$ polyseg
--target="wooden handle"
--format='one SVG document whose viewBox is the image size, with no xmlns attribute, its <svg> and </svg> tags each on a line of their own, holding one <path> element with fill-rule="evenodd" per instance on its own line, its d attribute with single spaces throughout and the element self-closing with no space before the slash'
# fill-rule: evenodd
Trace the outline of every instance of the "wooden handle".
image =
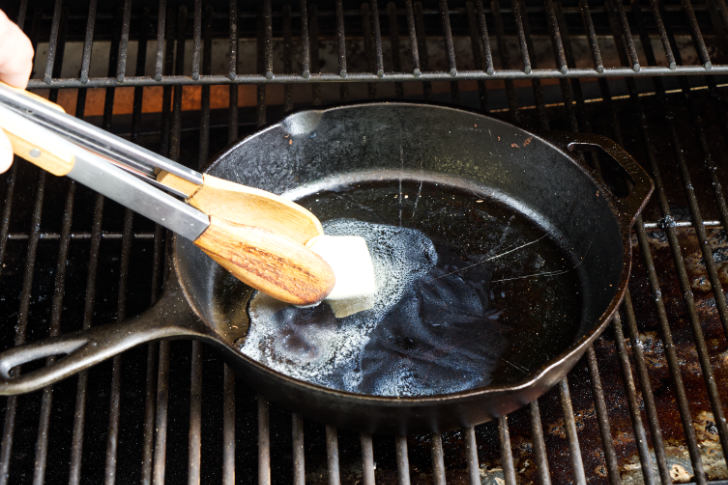
<svg viewBox="0 0 728 485">
<path fill-rule="evenodd" d="M 331 292 L 335 282 L 335 277 L 331 268 L 321 257 L 298 242 L 285 236 L 261 228 L 237 224 L 212 216 L 210 225 L 194 243 L 206 252 L 210 257 L 243 282 L 279 300 L 298 305 L 312 304 L 322 300 Z"/>
<path fill-rule="evenodd" d="M 4 111 L 0 119 L 0 126 L 8 137 L 15 154 L 56 175 L 61 176 L 68 174 L 74 166 L 74 156 L 67 143 L 57 135 L 18 114 Z M 33 100 L 42 103 L 60 111 L 64 111 L 61 106 L 30 92 L 4 84 L 4 86 Z"/>
<path fill-rule="evenodd" d="M 300 243 L 304 244 L 314 237 L 324 234 L 321 223 L 312 213 L 296 203 L 272 193 L 205 174 L 202 185 L 197 185 L 174 175 L 164 172 L 156 178 L 162 183 L 186 195 L 189 204 L 207 214 L 238 224 L 261 228 L 290 238 Z"/>
</svg>

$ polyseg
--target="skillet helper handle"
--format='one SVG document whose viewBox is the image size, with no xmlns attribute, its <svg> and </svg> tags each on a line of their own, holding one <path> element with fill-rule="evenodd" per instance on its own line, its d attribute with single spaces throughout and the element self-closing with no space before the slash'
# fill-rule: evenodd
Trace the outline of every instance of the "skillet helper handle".
<svg viewBox="0 0 728 485">
<path fill-rule="evenodd" d="M 560 143 L 568 151 L 572 152 L 579 147 L 596 147 L 601 149 L 623 168 L 632 183 L 629 189 L 629 193 L 623 197 L 613 196 L 623 223 L 627 227 L 631 227 L 636 218 L 645 206 L 653 191 L 654 187 L 653 181 L 648 174 L 630 154 L 620 145 L 608 137 L 596 134 L 579 133 L 575 134 L 555 134 L 549 138 Z"/>
<path fill-rule="evenodd" d="M 65 335 L 17 346 L 0 353 L 0 395 L 15 395 L 35 391 L 59 381 L 99 363 L 130 348 L 154 340 L 176 337 L 203 337 L 207 334 L 192 316 L 182 314 L 170 305 L 177 304 L 179 308 L 184 308 L 185 304 L 171 301 L 169 296 L 161 300 L 146 312 L 139 316 L 123 322 L 99 326 Z M 21 365 L 49 358 L 58 357 L 46 360 L 41 368 L 17 375 L 13 370 Z M 177 324 L 162 323 L 171 319 L 178 320 Z"/>
</svg>

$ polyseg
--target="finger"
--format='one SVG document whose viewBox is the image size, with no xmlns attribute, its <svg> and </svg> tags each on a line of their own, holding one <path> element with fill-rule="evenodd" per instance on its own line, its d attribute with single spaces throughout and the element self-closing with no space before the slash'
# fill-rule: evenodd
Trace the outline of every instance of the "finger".
<svg viewBox="0 0 728 485">
<path fill-rule="evenodd" d="M 17 87 L 25 88 L 27 84 L 32 68 L 33 50 L 30 40 L 16 24 L 9 20 L 5 13 L 0 9 L 0 39 L 2 39 L 2 49 L 0 49 L 0 80 Z"/>
<path fill-rule="evenodd" d="M 13 161 L 13 154 L 12 147 L 9 140 L 1 128 L 0 131 L 0 173 L 6 172 L 11 165 Z"/>
</svg>

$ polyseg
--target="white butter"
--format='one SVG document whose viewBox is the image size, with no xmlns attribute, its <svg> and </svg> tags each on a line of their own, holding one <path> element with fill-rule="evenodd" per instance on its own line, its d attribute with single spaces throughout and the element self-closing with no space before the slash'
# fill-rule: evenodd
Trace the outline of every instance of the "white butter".
<svg viewBox="0 0 728 485">
<path fill-rule="evenodd" d="M 359 236 L 338 236 L 322 235 L 314 238 L 307 243 L 308 247 L 324 259 L 331 267 L 335 276 L 335 284 L 333 290 L 325 299 L 338 319 L 372 308 L 375 302 L 376 284 L 373 264 L 365 239 Z"/>
</svg>

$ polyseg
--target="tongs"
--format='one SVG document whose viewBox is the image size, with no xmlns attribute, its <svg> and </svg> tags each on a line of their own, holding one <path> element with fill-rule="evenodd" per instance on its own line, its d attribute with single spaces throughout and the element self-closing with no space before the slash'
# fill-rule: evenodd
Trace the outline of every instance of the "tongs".
<svg viewBox="0 0 728 485">
<path fill-rule="evenodd" d="M 274 194 L 198 172 L 65 113 L 62 107 L 36 95 L 0 83 L 0 126 L 10 138 L 15 154 L 58 176 L 67 176 L 192 241 L 219 264 L 245 283 L 283 301 L 299 305 L 311 304 L 322 300 L 331 292 L 336 280 L 332 267 L 308 246 L 324 233 L 321 224 L 313 214 L 301 206 Z"/>
</svg>

